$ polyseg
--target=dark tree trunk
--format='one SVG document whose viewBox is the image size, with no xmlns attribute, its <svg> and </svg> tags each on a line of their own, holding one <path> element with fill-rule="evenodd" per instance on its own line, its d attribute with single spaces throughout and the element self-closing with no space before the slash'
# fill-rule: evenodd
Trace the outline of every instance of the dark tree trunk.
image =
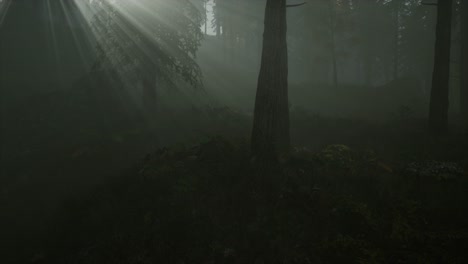
<svg viewBox="0 0 468 264">
<path fill-rule="evenodd" d="M 257 157 L 278 157 L 279 153 L 288 151 L 290 146 L 289 127 L 288 84 L 288 63 L 286 33 L 287 29 L 286 14 L 286 0 L 267 0 L 265 12 L 262 56 L 256 96 L 253 127 L 251 143 L 252 150 L 252 154 Z"/>
<path fill-rule="evenodd" d="M 460 93 L 461 97 L 461 113 L 464 120 L 468 129 L 468 1 L 464 0 L 465 1 L 461 1 L 461 56 L 460 61 L 461 65 L 460 69 L 461 87 Z"/>
<path fill-rule="evenodd" d="M 436 134 L 443 134 L 447 132 L 448 124 L 449 91 L 450 69 L 451 30 L 452 6 L 452 0 L 444 0 L 438 2 L 437 13 L 436 39 L 435 48 L 434 68 L 432 78 L 432 86 L 430 99 L 429 120 L 429 129 Z"/>
<path fill-rule="evenodd" d="M 335 26 L 336 22 L 335 13 L 335 8 L 333 0 L 329 0 L 328 5 L 329 3 L 329 19 L 330 29 L 329 27 L 330 33 L 331 52 L 332 60 L 332 79 L 334 88 L 337 89 L 338 87 L 338 82 L 337 61 L 336 47 L 335 40 Z"/>
<path fill-rule="evenodd" d="M 205 0 L 204 3 L 204 21 L 205 23 L 204 28 L 204 32 L 206 36 L 207 34 L 208 24 L 207 5 L 207 1 Z"/>
<path fill-rule="evenodd" d="M 393 47 L 394 51 L 393 74 L 393 79 L 396 80 L 399 78 L 399 66 L 400 62 L 399 59 L 400 29 L 400 3 L 396 1 L 395 5 L 394 14 L 394 22 L 395 26 L 394 39 Z"/>
<path fill-rule="evenodd" d="M 337 59 L 335 43 L 335 36 L 333 32 L 332 37 L 332 45 L 331 43 L 332 49 L 332 71 L 333 77 L 332 75 L 333 85 L 335 89 L 338 89 L 338 74 L 337 69 L 338 71 L 337 63 Z"/>
</svg>

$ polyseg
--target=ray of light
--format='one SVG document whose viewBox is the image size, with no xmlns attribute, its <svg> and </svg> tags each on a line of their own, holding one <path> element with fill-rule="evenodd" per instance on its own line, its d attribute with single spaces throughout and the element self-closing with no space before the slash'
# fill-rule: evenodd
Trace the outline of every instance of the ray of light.
<svg viewBox="0 0 468 264">
<path fill-rule="evenodd" d="M 179 50 L 165 40 L 178 37 L 183 27 L 190 23 L 188 16 L 176 19 L 174 14 L 181 11 L 176 9 L 181 7 L 171 1 L 156 0 L 152 1 L 146 0 L 122 1 L 100 0 L 91 0 L 86 3 L 82 1 L 74 0 L 78 2 L 78 6 L 81 11 L 93 30 L 95 39 L 102 45 L 106 46 L 106 41 L 103 37 L 103 29 L 99 27 L 96 22 L 103 24 L 113 24 L 116 28 L 119 34 L 116 34 L 116 43 L 124 43 L 130 40 L 137 42 L 134 38 L 138 35 L 158 46 L 162 50 L 168 54 L 178 56 Z M 139 43 L 133 43 L 140 49 L 139 52 L 149 55 L 152 54 L 148 47 Z M 115 14 L 107 17 L 103 16 L 99 17 L 100 13 L 110 12 L 109 8 L 114 9 Z M 171 32 L 162 30 L 163 27 L 169 28 Z M 124 49 L 125 52 L 131 53 L 136 51 Z M 104 21 L 101 19 L 110 19 L 110 21 Z M 190 22 L 195 25 L 197 22 Z M 166 35 L 158 35 L 157 33 Z"/>
<path fill-rule="evenodd" d="M 89 43 L 95 43 L 96 49 L 96 57 L 91 69 L 97 70 L 104 69 L 111 69 L 111 71 L 103 71 L 104 74 L 114 74 L 111 78 L 123 84 L 130 95 L 138 97 L 135 93 L 141 93 L 144 78 L 163 76 L 170 83 L 176 84 L 165 74 L 175 74 L 167 71 L 166 66 L 176 61 L 171 67 L 182 68 L 196 65 L 194 58 L 197 47 L 192 48 L 193 44 L 188 37 L 190 30 L 201 33 L 200 26 L 201 16 L 197 17 L 190 13 L 195 10 L 186 5 L 191 4 L 190 0 L 82 0 L 73 0 L 75 9 L 81 18 L 87 30 L 86 37 Z M 71 14 L 62 3 L 62 8 L 68 19 Z M 78 41 L 74 35 L 74 42 Z"/>
<path fill-rule="evenodd" d="M 7 14 L 9 8 L 12 2 L 12 0 L 0 0 L 0 26 L 2 25 L 5 18 Z"/>
<path fill-rule="evenodd" d="M 70 6 L 64 3 L 64 0 L 60 0 L 59 2 L 63 13 L 65 16 L 68 28 L 73 28 L 73 23 L 80 21 L 80 18 L 73 18 L 72 16 L 76 15 L 70 10 Z M 87 67 L 88 63 L 84 55 L 84 53 L 83 48 L 75 31 L 76 30 L 71 30 L 72 36 L 79 53 L 80 58 L 83 65 Z"/>
<path fill-rule="evenodd" d="M 46 5 L 47 25 L 52 39 L 52 43 L 55 59 L 57 67 L 57 71 L 60 71 L 61 67 L 60 68 L 61 61 L 57 39 L 56 34 L 56 30 L 54 22 L 55 19 L 53 11 L 51 5 L 50 0 L 46 0 Z"/>
</svg>

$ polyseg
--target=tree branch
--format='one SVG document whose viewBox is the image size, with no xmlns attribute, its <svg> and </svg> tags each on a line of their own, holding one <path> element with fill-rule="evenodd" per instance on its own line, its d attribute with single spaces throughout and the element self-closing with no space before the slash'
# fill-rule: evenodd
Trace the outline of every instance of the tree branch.
<svg viewBox="0 0 468 264">
<path fill-rule="evenodd" d="M 438 3 L 429 3 L 421 2 L 421 5 L 434 6 L 438 6 Z"/>
<path fill-rule="evenodd" d="M 294 7 L 302 6 L 303 5 L 307 3 L 305 2 L 297 4 L 287 4 L 286 6 L 287 8 Z"/>
</svg>

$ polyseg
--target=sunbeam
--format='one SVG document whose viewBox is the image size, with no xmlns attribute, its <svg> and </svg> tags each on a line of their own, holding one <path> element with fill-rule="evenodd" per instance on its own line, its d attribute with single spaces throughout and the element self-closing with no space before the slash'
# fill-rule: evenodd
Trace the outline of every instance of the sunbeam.
<svg viewBox="0 0 468 264">
<path fill-rule="evenodd" d="M 62 68 L 60 66 L 60 57 L 58 45 L 57 41 L 56 32 L 55 26 L 53 22 L 54 20 L 54 14 L 51 5 L 50 0 L 46 0 L 46 11 L 49 29 L 52 40 L 52 44 L 55 57 L 56 65 L 58 69 Z"/>
<path fill-rule="evenodd" d="M 10 6 L 12 2 L 12 0 L 0 0 L 0 26 L 2 25 L 7 13 Z"/>
<path fill-rule="evenodd" d="M 291 263 L 468 263 L 468 0 L 0 0 L 0 263 L 66 263 Z"/>
<path fill-rule="evenodd" d="M 159 0 L 155 1 L 145 0 L 126 1 L 110 0 L 74 0 L 75 4 L 91 33 L 88 37 L 97 45 L 97 58 L 94 64 L 94 68 L 113 68 L 126 83 L 138 83 L 138 79 L 151 78 L 156 74 L 163 78 L 176 71 L 187 81 L 193 84 L 198 84 L 199 70 L 194 61 L 195 54 L 202 36 L 200 26 L 201 16 L 191 2 L 186 0 L 168 1 Z M 70 15 L 66 12 L 67 17 Z"/>
</svg>

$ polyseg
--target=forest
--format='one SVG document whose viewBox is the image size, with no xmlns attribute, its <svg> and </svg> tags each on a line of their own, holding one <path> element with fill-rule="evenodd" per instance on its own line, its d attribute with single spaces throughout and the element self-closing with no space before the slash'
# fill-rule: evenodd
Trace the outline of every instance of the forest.
<svg viewBox="0 0 468 264">
<path fill-rule="evenodd" d="M 0 263 L 10 264 L 194 264 L 468 264 L 468 0 L 0 0 Z"/>
</svg>

